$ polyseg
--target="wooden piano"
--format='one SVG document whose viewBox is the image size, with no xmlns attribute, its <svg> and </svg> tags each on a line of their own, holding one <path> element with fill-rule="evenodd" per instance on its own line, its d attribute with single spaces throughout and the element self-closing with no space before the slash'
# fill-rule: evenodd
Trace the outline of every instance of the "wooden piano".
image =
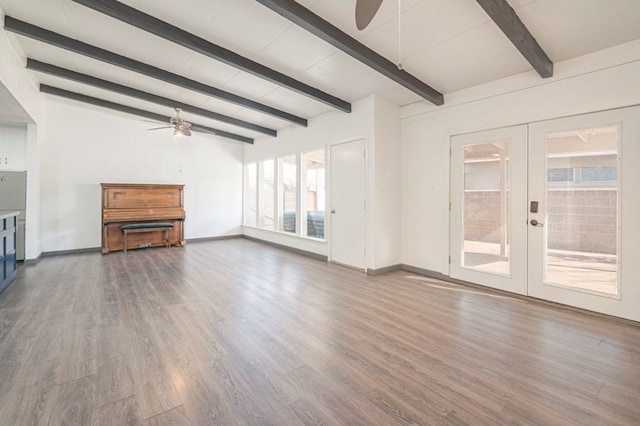
<svg viewBox="0 0 640 426">
<path fill-rule="evenodd" d="M 159 223 L 172 225 L 167 237 L 166 229 L 149 228 L 145 231 L 128 235 L 127 249 L 173 245 L 184 245 L 184 221 L 185 217 L 183 189 L 185 185 L 145 184 L 123 184 L 101 183 L 102 201 L 102 253 L 106 254 L 112 251 L 124 250 L 124 232 L 119 227 L 130 224 L 142 224 Z"/>
</svg>

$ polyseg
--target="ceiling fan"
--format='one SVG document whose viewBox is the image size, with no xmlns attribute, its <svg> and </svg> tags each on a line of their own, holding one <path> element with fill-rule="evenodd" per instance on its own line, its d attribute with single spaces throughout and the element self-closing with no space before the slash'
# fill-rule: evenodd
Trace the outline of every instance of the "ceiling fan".
<svg viewBox="0 0 640 426">
<path fill-rule="evenodd" d="M 375 16 L 380 8 L 383 0 L 356 0 L 355 18 L 357 30 L 363 30 L 368 26 Z M 398 0 L 398 57 L 397 66 L 399 70 L 403 71 L 402 58 L 402 45 L 401 41 L 402 31 L 402 24 L 401 20 L 402 12 L 402 0 Z"/>
<path fill-rule="evenodd" d="M 383 0 L 357 0 L 356 5 L 355 14 L 356 26 L 358 30 L 363 30 L 367 27 L 374 17 L 379 9 L 381 5 Z"/>
<path fill-rule="evenodd" d="M 176 116 L 171 118 L 169 121 L 169 125 L 155 128 L 147 129 L 150 130 L 155 130 L 169 128 L 173 128 L 174 136 L 191 136 L 190 127 L 193 125 L 180 117 L 181 109 L 179 108 L 175 108 Z"/>
</svg>

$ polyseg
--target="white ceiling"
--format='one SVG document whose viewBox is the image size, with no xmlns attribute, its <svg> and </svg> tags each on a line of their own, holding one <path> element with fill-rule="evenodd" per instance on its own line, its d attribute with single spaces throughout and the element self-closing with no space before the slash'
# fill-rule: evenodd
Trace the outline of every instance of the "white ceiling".
<svg viewBox="0 0 640 426">
<path fill-rule="evenodd" d="M 356 29 L 354 17 L 355 0 L 298 0 L 301 4 L 393 62 L 397 62 L 400 45 L 404 69 L 445 95 L 463 89 L 522 72 L 530 72 L 533 78 L 539 78 L 532 68 L 474 0 L 402 0 L 401 30 L 399 35 L 398 0 L 385 0 L 369 27 L 361 32 Z M 167 0 L 122 0 L 126 4 L 347 101 L 354 102 L 374 92 L 399 105 L 421 102 L 421 98 L 300 28 L 253 0 L 193 0 L 178 2 Z M 333 108 L 140 30 L 69 0 L 0 0 L 4 14 L 251 99 L 305 118 L 312 118 Z M 640 0 L 509 0 L 510 4 L 554 63 L 640 38 Z M 27 57 L 154 93 L 276 129 L 288 126 L 288 122 L 75 54 L 20 36 L 11 35 Z M 173 113 L 168 108 L 34 72 L 35 81 L 167 115 Z M 187 120 L 252 137 L 261 137 L 258 133 L 185 113 Z"/>
</svg>

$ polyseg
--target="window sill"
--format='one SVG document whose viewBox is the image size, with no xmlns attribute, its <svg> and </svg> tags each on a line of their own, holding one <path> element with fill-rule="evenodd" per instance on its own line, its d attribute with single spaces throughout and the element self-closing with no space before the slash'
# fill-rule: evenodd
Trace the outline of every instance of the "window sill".
<svg viewBox="0 0 640 426">
<path fill-rule="evenodd" d="M 288 232 L 275 230 L 249 225 L 244 224 L 243 228 L 275 235 L 288 237 L 299 240 L 314 242 L 325 244 L 327 243 L 326 239 L 322 239 L 314 237 L 304 236 Z"/>
</svg>

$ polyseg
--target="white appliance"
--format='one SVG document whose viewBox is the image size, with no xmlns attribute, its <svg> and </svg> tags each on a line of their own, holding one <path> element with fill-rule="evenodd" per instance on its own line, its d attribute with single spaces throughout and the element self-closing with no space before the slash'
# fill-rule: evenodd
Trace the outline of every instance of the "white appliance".
<svg viewBox="0 0 640 426">
<path fill-rule="evenodd" d="M 0 211 L 19 211 L 18 222 L 18 226 L 16 234 L 16 250 L 17 260 L 25 260 L 25 231 L 26 209 L 26 196 L 27 172 L 0 171 Z"/>
</svg>

